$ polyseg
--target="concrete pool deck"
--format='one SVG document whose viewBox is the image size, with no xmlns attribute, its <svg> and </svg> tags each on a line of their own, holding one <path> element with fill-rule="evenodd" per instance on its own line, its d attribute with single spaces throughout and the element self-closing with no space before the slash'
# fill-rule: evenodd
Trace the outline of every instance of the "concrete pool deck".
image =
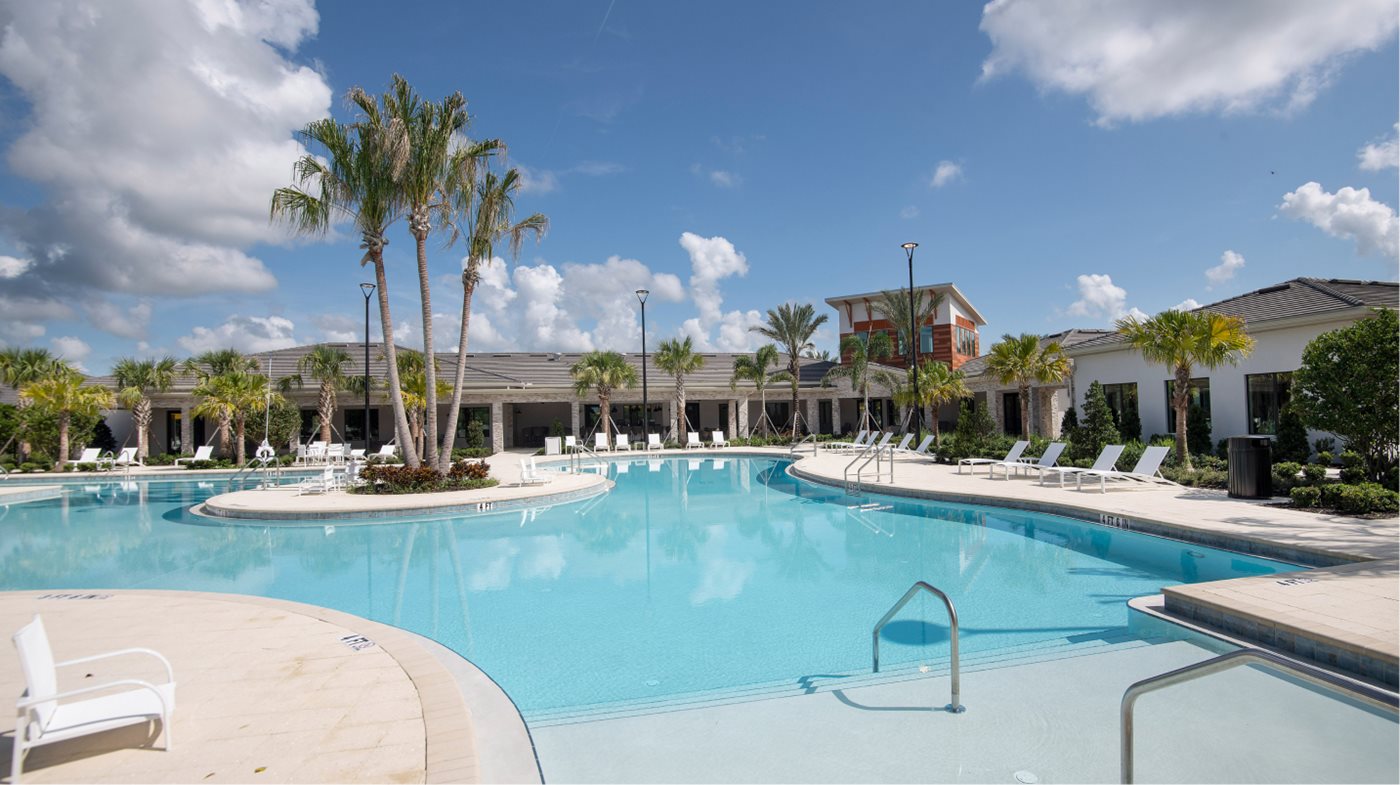
<svg viewBox="0 0 1400 785">
<path fill-rule="evenodd" d="M 135 646 L 154 648 L 171 660 L 178 685 L 174 749 L 166 753 L 152 723 L 37 748 L 27 755 L 23 779 L 28 782 L 538 782 L 539 776 L 527 731 L 509 702 L 487 678 L 459 656 L 448 662 L 431 642 L 401 630 L 330 609 L 264 598 L 177 591 L 81 590 L 0 593 L 0 626 L 12 631 L 42 613 L 58 660 Z M 162 678 L 164 672 L 139 658 L 120 658 L 60 671 L 60 690 L 120 678 Z M 18 696 L 24 686 L 16 657 L 0 658 L 0 692 Z M 8 772 L 12 722 L 5 722 L 0 739 Z M 474 695 L 470 708 L 463 694 Z"/>
</svg>

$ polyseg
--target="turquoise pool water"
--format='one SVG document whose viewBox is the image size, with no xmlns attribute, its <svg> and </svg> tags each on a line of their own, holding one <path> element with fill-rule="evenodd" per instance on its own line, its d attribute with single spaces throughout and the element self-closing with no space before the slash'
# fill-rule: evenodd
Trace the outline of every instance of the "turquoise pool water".
<svg viewBox="0 0 1400 785">
<path fill-rule="evenodd" d="M 604 497 L 548 508 L 442 520 L 328 527 L 217 525 L 187 513 L 188 507 L 227 488 L 225 481 L 73 485 L 65 498 L 0 507 L 0 589 L 155 588 L 247 593 L 329 606 L 419 632 L 463 654 L 496 679 L 529 716 L 777 683 L 869 670 L 871 626 L 915 580 L 926 580 L 951 595 L 960 615 L 962 656 L 969 659 L 1129 638 L 1127 600 L 1171 585 L 1294 569 L 1290 565 L 1041 514 L 872 496 L 858 497 L 790 478 L 779 459 L 641 459 L 609 467 L 617 487 Z M 947 621 L 941 603 L 921 597 L 886 628 L 880 654 L 887 670 L 947 660 Z"/>
</svg>

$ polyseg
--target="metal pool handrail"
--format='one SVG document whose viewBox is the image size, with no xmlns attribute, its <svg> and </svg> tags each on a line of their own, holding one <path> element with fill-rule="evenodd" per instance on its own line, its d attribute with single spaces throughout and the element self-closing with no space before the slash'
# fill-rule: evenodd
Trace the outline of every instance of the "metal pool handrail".
<svg viewBox="0 0 1400 785">
<path fill-rule="evenodd" d="M 958 619 L 954 605 L 950 598 L 941 590 L 924 581 L 917 581 L 902 597 L 880 620 L 872 630 L 872 672 L 879 673 L 879 641 L 881 629 L 920 591 L 926 591 L 933 594 L 942 600 L 947 610 L 950 620 L 951 670 L 951 701 L 944 709 L 951 713 L 962 713 L 966 708 L 960 704 L 960 676 L 959 672 Z"/>
<path fill-rule="evenodd" d="M 805 436 L 800 440 L 791 445 L 789 451 L 789 455 L 795 455 L 799 450 L 801 445 L 810 441 L 812 444 L 812 452 L 815 456 L 818 451 L 818 446 L 815 432 Z"/>
<path fill-rule="evenodd" d="M 1136 700 L 1142 695 L 1160 689 L 1193 680 L 1239 666 L 1253 664 L 1292 675 L 1316 686 L 1352 697 L 1370 705 L 1397 713 L 1397 696 L 1371 686 L 1346 679 L 1322 669 L 1296 662 L 1264 650 L 1253 648 L 1246 648 L 1144 679 L 1131 685 L 1124 693 L 1120 709 L 1120 778 L 1122 783 L 1134 783 L 1133 726 L 1133 711 Z"/>
</svg>

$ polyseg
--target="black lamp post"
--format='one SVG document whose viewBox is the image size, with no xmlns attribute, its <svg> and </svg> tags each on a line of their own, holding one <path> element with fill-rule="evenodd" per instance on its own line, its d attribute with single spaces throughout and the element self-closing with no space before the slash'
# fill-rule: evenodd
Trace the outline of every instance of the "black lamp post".
<svg viewBox="0 0 1400 785">
<path fill-rule="evenodd" d="M 650 290 L 638 289 L 635 293 L 641 306 L 642 354 L 643 409 L 643 437 L 648 438 L 650 424 L 647 373 L 646 331 L 645 320 L 645 304 Z"/>
<path fill-rule="evenodd" d="M 369 325 L 370 299 L 376 289 L 376 285 L 372 283 L 364 283 L 360 284 L 365 299 L 364 356 L 364 393 L 363 424 L 364 447 L 367 455 L 370 449 L 370 381 L 369 364 L 370 360 Z"/>
<path fill-rule="evenodd" d="M 909 284 L 910 324 L 909 334 L 910 348 L 910 364 L 914 401 L 915 442 L 922 442 L 922 405 L 920 396 L 918 374 L 918 344 L 919 338 L 915 306 L 914 283 L 912 262 L 914 250 L 919 245 L 914 242 L 908 242 L 901 245 L 906 251 L 908 262 Z"/>
</svg>

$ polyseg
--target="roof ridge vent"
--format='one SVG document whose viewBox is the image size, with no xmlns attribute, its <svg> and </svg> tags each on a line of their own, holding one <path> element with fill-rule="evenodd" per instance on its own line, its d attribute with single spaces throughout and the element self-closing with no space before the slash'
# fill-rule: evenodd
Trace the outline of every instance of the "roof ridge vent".
<svg viewBox="0 0 1400 785">
<path fill-rule="evenodd" d="M 1360 306 L 1364 305 L 1364 301 L 1339 291 L 1329 286 L 1322 279 L 1308 278 L 1298 278 L 1299 282 L 1324 294 L 1335 297 L 1352 306 Z"/>
</svg>

